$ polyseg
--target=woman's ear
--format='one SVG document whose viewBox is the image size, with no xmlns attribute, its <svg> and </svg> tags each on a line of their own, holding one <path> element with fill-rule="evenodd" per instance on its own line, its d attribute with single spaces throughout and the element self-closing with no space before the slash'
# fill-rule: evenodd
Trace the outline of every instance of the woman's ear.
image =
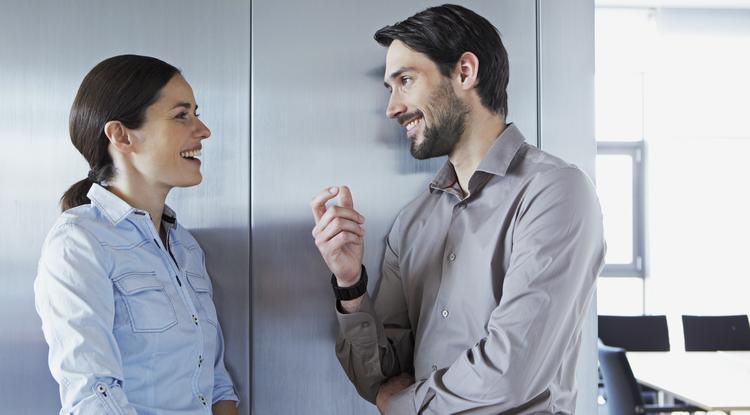
<svg viewBox="0 0 750 415">
<path fill-rule="evenodd" d="M 477 77 L 479 65 L 479 61 L 477 56 L 471 52 L 464 52 L 459 59 L 457 66 L 460 85 L 461 89 L 465 90 L 469 90 L 475 87 L 478 81 Z"/>
<path fill-rule="evenodd" d="M 132 140 L 128 130 L 120 121 L 108 121 L 104 127 L 104 133 L 112 145 L 115 150 L 124 154 L 131 153 L 133 150 L 133 140 Z"/>
</svg>

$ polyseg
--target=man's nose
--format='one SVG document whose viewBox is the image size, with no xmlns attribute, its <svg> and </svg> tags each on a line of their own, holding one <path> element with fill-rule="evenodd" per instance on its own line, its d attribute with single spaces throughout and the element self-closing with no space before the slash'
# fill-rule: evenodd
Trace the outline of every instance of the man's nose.
<svg viewBox="0 0 750 415">
<path fill-rule="evenodd" d="M 402 114 L 406 112 L 406 107 L 400 97 L 398 93 L 392 93 L 389 99 L 388 105 L 386 110 L 386 114 L 388 118 L 395 118 Z"/>
</svg>

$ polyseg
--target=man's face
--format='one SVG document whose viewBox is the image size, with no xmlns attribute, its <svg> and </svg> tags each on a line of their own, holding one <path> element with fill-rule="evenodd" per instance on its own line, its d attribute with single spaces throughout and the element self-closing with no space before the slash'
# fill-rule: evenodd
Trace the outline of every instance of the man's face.
<svg viewBox="0 0 750 415">
<path fill-rule="evenodd" d="M 410 49 L 397 39 L 388 48 L 386 60 L 385 84 L 391 93 L 387 109 L 387 116 L 394 119 L 406 129 L 406 133 L 411 142 L 411 154 L 418 159 L 426 159 L 450 154 L 464 131 L 467 116 L 470 110 L 469 106 L 458 97 L 453 89 L 452 80 L 443 76 L 436 64 L 425 55 Z"/>
</svg>

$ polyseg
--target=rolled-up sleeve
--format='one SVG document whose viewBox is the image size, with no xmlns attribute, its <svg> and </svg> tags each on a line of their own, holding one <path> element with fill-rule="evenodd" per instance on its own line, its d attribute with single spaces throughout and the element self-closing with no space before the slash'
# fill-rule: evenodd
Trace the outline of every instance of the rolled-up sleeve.
<svg viewBox="0 0 750 415">
<path fill-rule="evenodd" d="M 341 312 L 338 306 L 336 311 L 339 323 L 339 333 L 336 346 L 336 354 L 343 368 L 361 396 L 374 404 L 380 384 L 389 378 L 403 372 L 412 372 L 414 339 L 400 277 L 398 261 L 398 245 L 397 240 L 398 218 L 392 228 L 386 241 L 386 248 L 382 265 L 379 290 L 374 301 L 366 293 L 363 297 L 359 312 L 347 314 Z"/>
<path fill-rule="evenodd" d="M 219 325 L 218 330 L 217 349 L 214 361 L 214 379 L 213 400 L 212 404 L 225 400 L 234 401 L 236 406 L 239 405 L 239 399 L 236 393 L 233 383 L 224 363 L 224 342 L 221 328 Z"/>
<path fill-rule="evenodd" d="M 562 365 L 575 365 L 575 359 L 566 362 L 566 354 L 579 342 L 584 313 L 592 297 L 596 277 L 603 263 L 605 251 L 600 207 L 592 184 L 579 169 L 566 167 L 540 174 L 531 182 L 518 211 L 512 239 L 513 246 L 508 269 L 504 277 L 502 298 L 489 317 L 486 336 L 459 356 L 449 367 L 435 371 L 427 378 L 394 396 L 388 408 L 388 414 L 504 413 L 525 412 L 524 408 L 549 396 L 549 387 Z"/>
<path fill-rule="evenodd" d="M 114 312 L 114 295 L 108 269 L 110 261 L 96 238 L 74 222 L 58 224 L 50 233 L 44 245 L 34 285 L 36 309 L 42 321 L 42 328 L 45 339 L 49 345 L 49 364 L 52 375 L 59 384 L 62 407 L 61 413 L 84 414 L 95 414 L 110 413 L 136 415 L 135 411 L 129 403 L 122 388 L 123 371 L 121 357 L 113 332 Z"/>
</svg>

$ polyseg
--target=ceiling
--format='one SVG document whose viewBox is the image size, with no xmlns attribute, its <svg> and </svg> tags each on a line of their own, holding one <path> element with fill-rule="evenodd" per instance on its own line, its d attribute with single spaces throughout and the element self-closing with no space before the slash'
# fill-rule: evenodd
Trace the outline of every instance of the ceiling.
<svg viewBox="0 0 750 415">
<path fill-rule="evenodd" d="M 635 7 L 640 8 L 644 7 L 679 8 L 699 8 L 722 9 L 750 9 L 750 0 L 594 0 L 597 7 Z"/>
</svg>

